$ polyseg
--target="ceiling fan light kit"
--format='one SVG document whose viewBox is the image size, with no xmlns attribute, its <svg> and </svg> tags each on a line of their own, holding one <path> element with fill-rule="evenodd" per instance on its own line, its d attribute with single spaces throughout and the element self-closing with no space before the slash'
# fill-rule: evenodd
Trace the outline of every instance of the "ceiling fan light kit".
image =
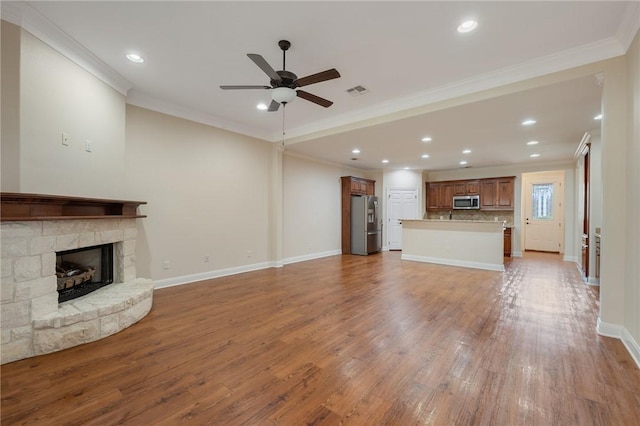
<svg viewBox="0 0 640 426">
<path fill-rule="evenodd" d="M 280 40 L 278 44 L 283 53 L 283 69 L 276 72 L 260 54 L 246 54 L 270 79 L 270 86 L 262 85 L 226 85 L 220 86 L 221 89 L 228 90 L 251 89 L 262 89 L 271 90 L 272 101 L 268 108 L 268 111 L 277 111 L 281 103 L 285 105 L 290 102 L 296 97 L 300 97 L 306 100 L 317 104 L 326 108 L 332 105 L 333 102 L 297 88 L 333 79 L 341 77 L 339 73 L 336 69 L 331 69 L 315 74 L 300 78 L 292 72 L 286 70 L 286 51 L 290 48 L 291 44 L 288 40 Z"/>
<path fill-rule="evenodd" d="M 297 95 L 295 90 L 287 87 L 277 87 L 272 90 L 271 96 L 273 100 L 279 103 L 288 103 L 295 99 Z"/>
</svg>

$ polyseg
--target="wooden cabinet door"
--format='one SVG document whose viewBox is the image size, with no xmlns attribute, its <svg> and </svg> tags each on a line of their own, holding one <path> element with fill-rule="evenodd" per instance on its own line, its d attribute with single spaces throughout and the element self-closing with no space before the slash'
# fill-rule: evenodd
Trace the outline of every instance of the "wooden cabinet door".
<svg viewBox="0 0 640 426">
<path fill-rule="evenodd" d="M 444 209 L 451 209 L 452 207 L 453 188 L 453 184 L 441 184 L 440 189 L 440 203 L 439 208 Z"/>
<path fill-rule="evenodd" d="M 461 181 L 453 184 L 453 195 L 467 195 L 467 184 L 465 181 Z"/>
<path fill-rule="evenodd" d="M 480 188 L 480 198 L 481 208 L 491 208 L 496 206 L 497 188 L 497 181 L 493 179 L 486 179 L 481 181 Z"/>
<path fill-rule="evenodd" d="M 511 228 L 505 228 L 504 233 L 504 253 L 503 253 L 505 257 L 511 257 L 511 244 L 512 246 L 511 239 Z"/>
<path fill-rule="evenodd" d="M 470 195 L 478 195 L 479 193 L 479 181 L 467 181 L 466 188 L 467 194 Z"/>
<path fill-rule="evenodd" d="M 352 178 L 351 183 L 351 192 L 352 194 L 363 195 L 367 194 L 367 182 L 357 178 Z"/>
<path fill-rule="evenodd" d="M 374 195 L 375 193 L 375 182 L 373 181 L 367 181 L 366 184 L 366 194 L 369 195 Z"/>
<path fill-rule="evenodd" d="M 497 193 L 496 206 L 502 208 L 514 208 L 514 181 L 511 177 L 506 179 L 499 179 L 497 182 Z"/>
<path fill-rule="evenodd" d="M 437 184 L 431 183 L 427 183 L 427 209 L 438 209 L 440 204 L 440 190 L 439 192 L 440 186 Z"/>
</svg>

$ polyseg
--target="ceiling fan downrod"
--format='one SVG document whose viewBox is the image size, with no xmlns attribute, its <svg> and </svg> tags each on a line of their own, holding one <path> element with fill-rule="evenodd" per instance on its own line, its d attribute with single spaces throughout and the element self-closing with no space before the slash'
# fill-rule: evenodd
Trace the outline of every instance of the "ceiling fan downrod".
<svg viewBox="0 0 640 426">
<path fill-rule="evenodd" d="M 289 41 L 285 40 L 281 40 L 277 43 L 283 52 L 283 71 L 286 70 L 286 51 L 290 48 L 291 44 Z"/>
</svg>

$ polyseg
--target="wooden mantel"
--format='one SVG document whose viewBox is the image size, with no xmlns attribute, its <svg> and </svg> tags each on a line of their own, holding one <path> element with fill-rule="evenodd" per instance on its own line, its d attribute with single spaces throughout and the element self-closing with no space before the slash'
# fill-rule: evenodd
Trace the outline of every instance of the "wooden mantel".
<svg viewBox="0 0 640 426">
<path fill-rule="evenodd" d="M 25 221 L 54 220 L 128 218 L 143 218 L 147 215 L 138 215 L 137 210 L 138 206 L 147 203 L 143 201 L 135 201 L 100 199 L 52 195 L 0 192 L 1 204 L 0 216 L 2 221 Z"/>
</svg>

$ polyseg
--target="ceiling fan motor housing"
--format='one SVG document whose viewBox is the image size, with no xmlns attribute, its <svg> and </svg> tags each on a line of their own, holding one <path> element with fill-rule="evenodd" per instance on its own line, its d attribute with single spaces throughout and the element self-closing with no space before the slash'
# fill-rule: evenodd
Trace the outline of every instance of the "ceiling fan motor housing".
<svg viewBox="0 0 640 426">
<path fill-rule="evenodd" d="M 294 89 L 297 86 L 295 82 L 297 79 L 297 75 L 289 71 L 275 71 L 281 78 L 280 82 L 271 78 L 270 82 L 273 88 L 280 87 L 286 87 Z"/>
</svg>

